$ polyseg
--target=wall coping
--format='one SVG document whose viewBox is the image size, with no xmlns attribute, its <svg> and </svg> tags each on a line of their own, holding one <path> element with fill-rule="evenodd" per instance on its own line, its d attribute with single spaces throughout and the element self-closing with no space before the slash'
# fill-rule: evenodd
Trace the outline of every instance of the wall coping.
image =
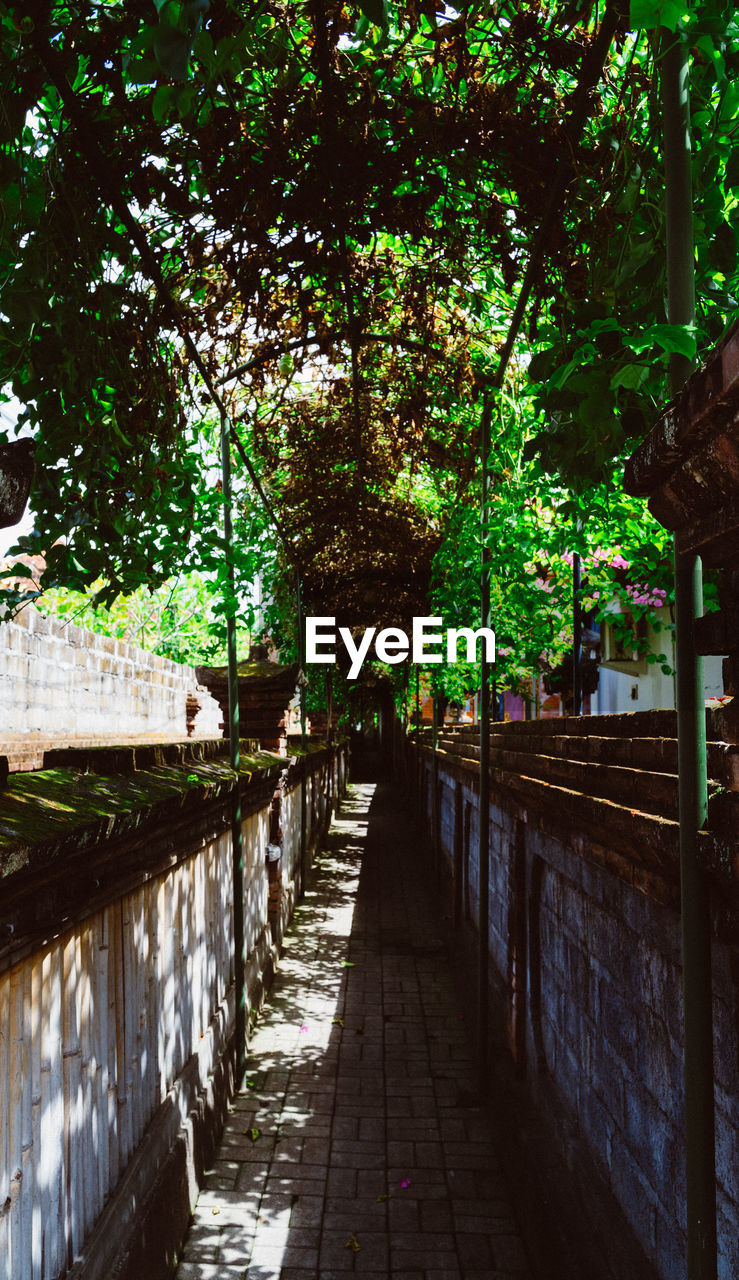
<svg viewBox="0 0 739 1280">
<path fill-rule="evenodd" d="M 513 813 L 517 817 L 570 846 L 581 857 L 602 866 L 656 902 L 677 908 L 680 894 L 679 824 L 675 818 L 640 808 L 633 797 L 625 803 L 612 796 L 594 795 L 546 776 L 550 757 L 537 755 L 539 777 L 525 772 L 528 756 L 521 752 L 519 769 L 499 767 L 492 758 L 490 770 L 491 802 Z M 714 927 L 717 934 L 735 938 L 739 919 L 739 792 L 720 790 L 711 801 L 710 815 L 711 829 L 699 833 L 698 847 L 701 864 L 710 874 L 714 890 Z M 437 754 L 438 768 L 454 781 L 479 793 L 480 760 L 439 750 Z M 430 743 L 422 741 L 417 746 L 423 759 L 434 760 Z"/>
<path fill-rule="evenodd" d="M 92 748 L 63 748 L 45 753 L 44 770 L 8 775 L 5 786 L 0 792 L 0 881 L 30 866 L 137 829 L 146 818 L 164 819 L 173 809 L 179 812 L 232 790 L 235 778 L 227 757 L 227 743 L 218 739 L 163 744 L 127 745 Z M 317 767 L 332 749 L 324 743 L 314 743 L 285 757 L 269 751 L 242 751 L 240 773 L 242 792 L 250 786 L 284 774 L 287 791 L 313 766 Z"/>
<path fill-rule="evenodd" d="M 118 772 L 85 772 L 68 764 L 36 773 L 11 775 L 8 786 L 0 794 L 0 882 L 3 908 L 0 917 L 0 970 L 6 968 L 39 943 L 156 875 L 186 859 L 214 837 L 231 828 L 231 797 L 236 777 L 225 756 L 204 761 L 193 757 L 201 743 L 170 744 L 171 751 L 183 746 L 193 753 L 186 762 Z M 239 777 L 243 819 L 270 801 L 278 784 L 287 794 L 344 748 L 342 742 L 333 747 L 315 743 L 299 757 L 287 759 L 267 751 L 242 757 Z M 116 748 L 111 759 L 130 763 L 136 748 Z M 99 749 L 98 759 L 111 760 L 108 749 Z"/>
<path fill-rule="evenodd" d="M 648 710 L 595 715 L 555 716 L 526 721 L 491 721 L 491 733 L 516 736 L 541 733 L 565 734 L 569 736 L 588 736 L 650 738 L 677 738 L 677 711 L 668 707 Z M 722 741 L 722 726 L 721 707 L 705 707 L 707 738 L 712 741 Z M 450 730 L 479 738 L 479 726 L 453 726 L 444 726 L 445 733 Z M 421 732 L 425 735 L 431 734 L 430 726 L 424 726 Z"/>
</svg>

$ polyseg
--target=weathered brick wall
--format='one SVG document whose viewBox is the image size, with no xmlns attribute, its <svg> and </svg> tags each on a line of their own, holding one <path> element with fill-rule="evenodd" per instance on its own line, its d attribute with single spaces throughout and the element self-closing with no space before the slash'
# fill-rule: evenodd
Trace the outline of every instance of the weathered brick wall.
<svg viewBox="0 0 739 1280">
<path fill-rule="evenodd" d="M 621 716 L 620 734 L 605 738 L 606 720 L 592 717 L 589 746 L 561 721 L 546 754 L 530 733 L 495 726 L 490 822 L 491 873 L 489 890 L 491 975 L 509 1046 L 577 1179 L 594 1165 L 605 1195 L 614 1196 L 661 1280 L 682 1280 L 685 1274 L 681 952 L 676 821 L 663 815 L 672 810 L 674 738 L 630 739 Z M 734 1280 L 739 1272 L 739 1104 L 737 1097 L 739 956 L 731 929 L 733 892 L 729 879 L 714 878 L 713 994 L 720 1280 Z M 479 898 L 478 850 L 479 770 L 470 734 L 467 747 L 450 735 L 438 755 L 440 847 L 458 917 L 476 927 Z M 639 758 L 644 769 L 641 790 L 633 768 L 611 765 L 589 774 L 586 756 L 598 751 L 603 762 Z M 421 748 L 424 817 L 431 823 L 431 751 Z M 736 761 L 715 741 L 709 754 L 726 787 Z M 624 804 L 618 803 L 616 782 L 624 788 Z"/>
<path fill-rule="evenodd" d="M 187 736 L 187 694 L 196 694 L 201 706 L 194 725 L 194 737 L 219 737 L 222 717 L 217 703 L 206 690 L 200 690 L 193 669 L 173 662 L 138 647 L 44 615 L 28 606 L 12 621 L 0 624 L 0 752 L 26 767 L 40 767 L 44 746 L 81 740 L 96 741 L 138 738 L 183 739 Z"/>
<path fill-rule="evenodd" d="M 133 748 L 61 750 L 42 772 L 15 774 L 0 791 L 0 1134 L 0 1274 L 8 1280 L 56 1280 L 61 1274 L 75 1280 L 129 1280 L 170 1274 L 204 1170 L 216 1147 L 233 1082 L 235 989 L 231 824 L 234 777 L 220 741 Z M 259 1009 L 295 899 L 301 861 L 310 866 L 346 781 L 346 747 L 313 747 L 298 761 L 266 753 L 242 757 L 243 909 L 247 1009 Z M 282 894 L 276 918 L 269 911 L 270 870 L 265 858 L 277 796 L 288 816 L 282 827 Z M 305 854 L 301 856 L 301 790 L 305 786 Z"/>
</svg>

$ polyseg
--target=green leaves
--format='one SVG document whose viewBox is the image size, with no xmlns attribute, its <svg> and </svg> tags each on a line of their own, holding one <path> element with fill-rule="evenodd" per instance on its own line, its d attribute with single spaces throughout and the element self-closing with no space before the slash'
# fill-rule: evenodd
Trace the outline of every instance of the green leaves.
<svg viewBox="0 0 739 1280">
<path fill-rule="evenodd" d="M 724 181 L 728 187 L 734 189 L 739 187 L 739 148 L 734 148 L 729 155 L 724 172 Z"/>
<path fill-rule="evenodd" d="M 167 76 L 175 80 L 185 80 L 188 74 L 191 43 L 189 34 L 163 20 L 157 29 L 154 39 L 153 47 L 157 63 Z"/>
<path fill-rule="evenodd" d="M 688 5 L 684 0 L 630 0 L 630 25 L 633 30 L 643 29 L 652 29 L 656 27 L 665 27 L 669 30 L 675 32 L 680 21 L 689 13 Z"/>
<path fill-rule="evenodd" d="M 630 363 L 623 366 L 616 371 L 610 381 L 611 390 L 620 387 L 632 390 L 636 390 L 645 382 L 649 375 L 649 369 L 647 365 Z"/>
<path fill-rule="evenodd" d="M 460 625 L 475 615 L 480 543 L 473 496 L 480 383 L 488 378 L 511 312 L 519 273 L 546 192 L 563 164 L 561 121 L 598 8 L 556 40 L 545 8 L 527 7 L 525 37 L 482 5 L 465 11 L 464 31 L 425 12 L 368 0 L 329 23 L 330 94 L 317 67 L 315 32 L 306 7 L 159 1 L 147 6 L 109 5 L 99 27 L 51 5 L 60 47 L 68 43 L 78 103 L 124 198 L 137 215 L 213 377 L 255 360 L 248 373 L 229 382 L 245 440 L 300 551 L 314 599 L 334 596 L 348 612 L 424 609 L 431 557 L 438 548 L 438 590 Z M 169 312 L 158 304 L 145 265 L 101 197 L 52 86 L 30 75 L 22 41 L 5 24 L 3 102 L 12 139 L 2 159 L 6 205 L 0 263 L 7 317 L 0 348 L 3 372 L 24 402 L 45 456 L 35 496 L 38 530 L 32 550 L 67 539 L 50 563 L 59 587 L 125 594 L 131 619 L 145 618 L 147 584 L 153 586 L 152 643 L 212 652 L 222 616 L 248 608 L 246 584 L 261 573 L 270 598 L 269 626 L 286 646 L 294 632 L 292 574 L 235 462 L 237 590 L 223 590 L 222 499 L 214 488 L 215 428 L 202 420 L 202 392 Z M 529 343 L 521 341 L 494 421 L 494 501 L 488 530 L 502 630 L 519 628 L 511 674 L 561 640 L 556 599 L 535 588 L 538 561 L 579 513 L 596 523 L 618 509 L 619 461 L 664 403 L 667 355 L 709 345 L 732 309 L 737 286 L 734 192 L 739 186 L 734 129 L 739 66 L 730 22 L 700 2 L 693 20 L 700 321 L 695 334 L 664 324 L 664 223 L 651 42 L 627 33 L 598 94 L 537 285 Z M 200 571 L 182 582 L 197 598 L 202 624 L 183 623 L 189 596 L 173 592 L 180 621 L 170 627 L 156 584 L 170 574 Z M 635 25 L 678 24 L 682 6 L 641 2 L 631 7 Z"/>
<path fill-rule="evenodd" d="M 385 28 L 388 26 L 389 18 L 389 14 L 387 0 L 359 0 L 359 6 L 360 10 L 371 24 Z"/>
<path fill-rule="evenodd" d="M 151 48 L 157 65 L 171 79 L 182 82 L 188 78 L 190 57 L 194 43 L 201 29 L 203 19 L 211 6 L 209 0 L 153 0 L 158 16 L 158 25 L 144 31 L 152 36 Z"/>
<path fill-rule="evenodd" d="M 635 353 L 640 354 L 649 350 L 656 345 L 666 352 L 679 354 L 691 359 L 695 358 L 697 350 L 697 340 L 694 327 L 658 323 L 649 326 L 640 334 L 625 337 L 625 342 Z"/>
</svg>

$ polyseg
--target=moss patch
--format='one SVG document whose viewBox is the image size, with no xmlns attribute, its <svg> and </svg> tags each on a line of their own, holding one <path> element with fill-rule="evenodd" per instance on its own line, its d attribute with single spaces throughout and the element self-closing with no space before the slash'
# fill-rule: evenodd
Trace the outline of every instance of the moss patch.
<svg viewBox="0 0 739 1280">
<path fill-rule="evenodd" d="M 0 792 L 0 878 L 73 847 L 79 849 L 140 826 L 154 811 L 197 805 L 230 791 L 235 776 L 226 759 L 215 761 L 193 761 L 179 767 L 166 766 L 144 771 L 111 774 L 86 773 L 67 767 L 11 775 L 6 788 Z M 248 784 L 278 774 L 287 763 L 270 752 L 242 756 L 239 776 Z"/>
</svg>

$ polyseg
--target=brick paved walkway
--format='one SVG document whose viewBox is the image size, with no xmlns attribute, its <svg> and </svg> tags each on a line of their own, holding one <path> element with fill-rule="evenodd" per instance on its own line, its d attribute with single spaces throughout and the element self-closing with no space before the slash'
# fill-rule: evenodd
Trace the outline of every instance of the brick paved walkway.
<svg viewBox="0 0 739 1280">
<path fill-rule="evenodd" d="M 335 825 L 315 883 L 295 917 L 279 972 L 250 1046 L 248 1086 L 235 1100 L 217 1160 L 200 1196 L 176 1280 L 330 1280 L 357 1271 L 370 1280 L 529 1280 L 525 1255 L 508 1200 L 501 1167 L 491 1146 L 483 1113 L 474 1105 L 472 1058 L 428 892 L 428 871 L 412 837 L 407 805 L 390 786 L 353 784 Z"/>
</svg>

